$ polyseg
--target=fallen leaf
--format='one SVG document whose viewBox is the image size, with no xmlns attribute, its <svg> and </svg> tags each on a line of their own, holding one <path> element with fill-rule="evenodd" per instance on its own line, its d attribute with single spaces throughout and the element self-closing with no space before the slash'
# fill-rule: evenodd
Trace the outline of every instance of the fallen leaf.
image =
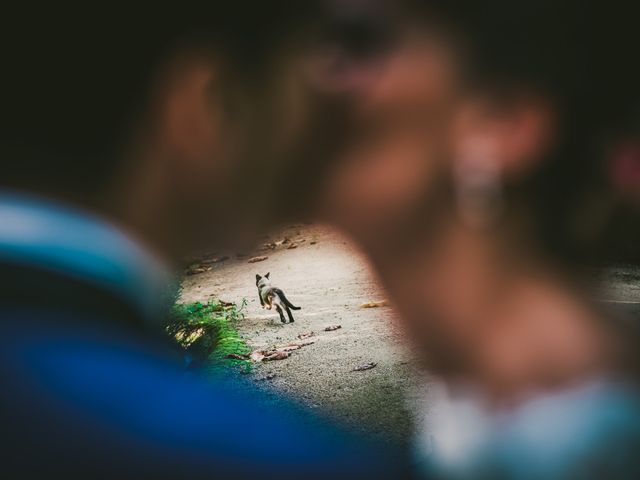
<svg viewBox="0 0 640 480">
<path fill-rule="evenodd" d="M 220 257 L 215 257 L 203 259 L 201 262 L 204 265 L 208 265 L 218 263 L 225 261 L 229 259 L 229 256 L 218 256 Z"/>
<path fill-rule="evenodd" d="M 311 241 L 310 244 L 313 245 L 317 244 L 318 242 L 314 240 L 315 241 Z"/>
<path fill-rule="evenodd" d="M 276 360 L 282 360 L 287 358 L 290 356 L 290 352 L 283 350 L 275 349 L 270 350 L 258 350 L 253 352 L 250 356 L 251 360 L 255 362 L 267 361 Z"/>
<path fill-rule="evenodd" d="M 245 360 L 249 359 L 247 355 L 233 354 L 227 354 L 225 358 L 230 359 Z"/>
<path fill-rule="evenodd" d="M 276 351 L 266 356 L 264 359 L 269 361 L 274 360 L 282 360 L 287 358 L 290 356 L 290 352 L 282 350 L 276 350 Z"/>
<path fill-rule="evenodd" d="M 253 352 L 250 354 L 250 359 L 255 362 L 261 362 L 265 357 L 265 352 L 262 350 L 258 350 Z"/>
<path fill-rule="evenodd" d="M 283 244 L 290 243 L 290 239 L 287 237 L 286 237 L 280 242 Z"/>
<path fill-rule="evenodd" d="M 231 302 L 228 302 L 221 300 L 218 299 L 218 303 L 223 307 L 231 307 L 235 306 L 235 304 Z"/>
<path fill-rule="evenodd" d="M 294 249 L 298 248 L 298 245 L 296 243 L 292 243 L 286 248 L 289 249 Z"/>
<path fill-rule="evenodd" d="M 324 328 L 324 331 L 328 332 L 337 330 L 343 327 L 340 325 L 331 325 Z"/>
<path fill-rule="evenodd" d="M 371 302 L 364 303 L 360 305 L 360 308 L 378 308 L 387 306 L 388 302 L 385 300 L 381 301 Z"/>
<path fill-rule="evenodd" d="M 365 371 L 373 368 L 377 366 L 377 363 L 375 362 L 371 362 L 363 364 L 357 366 L 352 370 L 354 371 Z"/>
<path fill-rule="evenodd" d="M 311 332 L 302 333 L 297 336 L 298 339 L 303 339 L 311 337 L 315 335 L 315 332 L 311 331 Z"/>
<path fill-rule="evenodd" d="M 298 344 L 291 344 L 285 346 L 280 349 L 282 351 L 288 352 L 300 349 L 302 346 Z"/>
<path fill-rule="evenodd" d="M 299 349 L 305 346 L 313 344 L 317 340 L 313 339 L 311 340 L 304 340 L 297 342 L 293 342 L 287 345 L 275 346 L 266 349 L 257 350 L 251 353 L 250 358 L 255 362 L 274 360 L 282 360 L 290 356 L 291 352 Z"/>
<path fill-rule="evenodd" d="M 203 266 L 192 266 L 186 271 L 186 275 L 194 275 L 204 273 L 209 271 L 213 269 L 211 267 Z"/>
<path fill-rule="evenodd" d="M 282 346 L 280 346 L 276 347 L 276 350 L 280 350 L 289 351 L 297 350 L 305 346 L 307 346 L 315 343 L 317 341 L 314 339 L 308 339 L 306 340 L 302 340 L 298 342 L 293 342 L 289 344 Z"/>
<path fill-rule="evenodd" d="M 257 257 L 253 257 L 248 260 L 248 263 L 254 263 L 261 262 L 268 259 L 268 256 L 255 256 Z"/>
</svg>

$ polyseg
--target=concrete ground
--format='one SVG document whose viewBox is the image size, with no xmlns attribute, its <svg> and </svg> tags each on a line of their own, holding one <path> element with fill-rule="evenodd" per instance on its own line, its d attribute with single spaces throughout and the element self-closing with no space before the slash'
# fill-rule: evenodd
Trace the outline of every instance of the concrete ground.
<svg viewBox="0 0 640 480">
<path fill-rule="evenodd" d="M 411 437 L 414 420 L 421 422 L 430 405 L 424 393 L 429 381 L 419 372 L 391 307 L 363 308 L 362 304 L 384 300 L 385 292 L 380 288 L 361 253 L 336 232 L 324 226 L 300 225 L 284 229 L 268 237 L 252 252 L 240 257 L 231 253 L 229 259 L 208 265 L 211 270 L 188 276 L 184 280 L 181 302 L 205 301 L 211 297 L 237 303 L 247 300 L 246 316 L 239 324 L 240 334 L 254 350 L 296 341 L 299 335 L 314 332 L 315 343 L 295 351 L 285 360 L 259 363 L 248 379 L 262 388 L 266 385 L 297 400 L 307 406 L 334 417 L 344 424 L 383 440 L 405 445 Z M 640 311 L 640 269 L 620 266 L 608 270 L 602 275 L 603 287 L 602 298 L 628 309 Z M 294 312 L 296 323 L 282 324 L 276 312 L 262 309 L 257 294 L 254 275 L 268 273 L 275 285 L 283 289 L 290 301 L 303 309 Z M 376 367 L 363 371 L 353 371 L 357 366 L 375 361 Z M 267 256 L 265 260 L 255 263 L 248 263 L 253 256 Z M 340 329 L 328 332 L 323 330 L 330 325 L 341 325 Z"/>
<path fill-rule="evenodd" d="M 239 332 L 252 348 L 257 349 L 296 341 L 299 335 L 313 331 L 315 343 L 293 352 L 286 360 L 259 363 L 252 377 L 258 383 L 269 382 L 274 389 L 292 396 L 306 405 L 335 417 L 344 424 L 388 441 L 405 443 L 412 433 L 411 409 L 409 399 L 416 395 L 422 380 L 404 340 L 391 307 L 363 308 L 361 304 L 384 300 L 385 296 L 360 253 L 337 233 L 325 227 L 312 225 L 288 228 L 264 240 L 263 247 L 241 259 L 232 254 L 229 260 L 212 264 L 211 271 L 185 277 L 182 302 L 205 301 L 210 297 L 238 303 L 247 299 L 246 317 L 239 325 Z M 283 289 L 290 301 L 302 309 L 294 312 L 295 323 L 282 324 L 276 312 L 262 309 L 258 299 L 254 275 L 268 273 L 275 285 Z M 364 371 L 353 371 L 356 367 L 371 362 L 378 364 L 374 368 Z M 247 263 L 252 255 L 269 256 L 266 260 L 256 263 Z M 269 250 L 264 244 L 280 242 L 286 238 L 290 241 Z M 328 332 L 323 330 L 330 325 L 341 325 L 340 329 Z"/>
</svg>

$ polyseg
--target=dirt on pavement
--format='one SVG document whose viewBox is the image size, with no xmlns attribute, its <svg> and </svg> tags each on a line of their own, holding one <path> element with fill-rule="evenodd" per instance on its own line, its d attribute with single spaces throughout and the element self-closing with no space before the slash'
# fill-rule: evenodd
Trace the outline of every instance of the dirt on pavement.
<svg viewBox="0 0 640 480">
<path fill-rule="evenodd" d="M 210 297 L 238 303 L 244 299 L 248 301 L 245 319 L 239 323 L 239 332 L 254 350 L 297 341 L 299 335 L 315 332 L 310 338 L 317 341 L 293 352 L 288 359 L 259 363 L 252 375 L 253 380 L 262 384 L 267 380 L 275 390 L 294 397 L 305 405 L 335 417 L 346 425 L 370 434 L 378 439 L 405 444 L 412 434 L 412 417 L 421 414 L 412 407 L 416 402 L 414 398 L 423 382 L 391 307 L 383 305 L 364 309 L 363 304 L 382 301 L 385 297 L 362 255 L 338 233 L 324 226 L 300 225 L 285 229 L 264 239 L 255 251 L 243 255 L 229 254 L 229 259 L 211 264 L 211 270 L 185 277 L 181 302 L 207 301 Z M 255 275 L 270 272 L 272 283 L 284 290 L 289 300 L 302 310 L 294 311 L 295 323 L 282 324 L 275 310 L 269 311 L 261 308 L 255 284 Z M 253 263 L 248 261 L 263 255 L 269 258 Z M 373 368 L 354 370 L 370 363 L 376 363 Z M 331 325 L 341 325 L 340 329 L 325 331 Z"/>
</svg>

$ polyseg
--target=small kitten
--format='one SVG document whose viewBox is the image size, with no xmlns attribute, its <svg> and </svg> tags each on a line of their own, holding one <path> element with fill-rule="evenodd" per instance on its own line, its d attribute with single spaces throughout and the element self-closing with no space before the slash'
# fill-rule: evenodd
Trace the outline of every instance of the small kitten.
<svg viewBox="0 0 640 480">
<path fill-rule="evenodd" d="M 256 284 L 258 291 L 260 302 L 263 308 L 271 309 L 273 305 L 278 312 L 282 323 L 286 323 L 283 311 L 285 309 L 291 324 L 294 320 L 291 310 L 300 310 L 300 307 L 297 307 L 290 303 L 281 289 L 272 286 L 269 276 L 270 276 L 270 272 L 263 276 L 256 274 Z"/>
</svg>

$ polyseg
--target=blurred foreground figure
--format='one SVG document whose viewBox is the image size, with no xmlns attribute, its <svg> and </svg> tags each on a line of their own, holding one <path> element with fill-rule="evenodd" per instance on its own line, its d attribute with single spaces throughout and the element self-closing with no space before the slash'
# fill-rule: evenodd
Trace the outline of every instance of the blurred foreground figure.
<svg viewBox="0 0 640 480">
<path fill-rule="evenodd" d="M 431 419 L 416 443 L 416 455 L 424 461 L 423 470 L 439 478 L 494 479 L 640 478 L 640 389 L 638 385 L 637 317 L 596 304 L 596 293 L 590 290 L 587 267 L 640 259 L 640 132 L 639 71 L 633 2 L 469 2 L 412 1 L 398 47 L 391 52 L 379 77 L 362 86 L 358 104 L 359 134 L 329 183 L 323 214 L 349 232 L 368 252 L 424 358 L 426 368 L 439 379 L 444 399 L 432 406 L 433 384 L 424 403 Z"/>
<path fill-rule="evenodd" d="M 293 162 L 301 157 L 313 168 L 329 141 L 310 141 L 316 133 L 331 133 L 320 124 L 308 125 L 318 118 L 300 83 L 296 59 L 312 30 L 313 6 L 295 7 L 298 2 L 210 2 L 204 7 L 183 2 L 166 11 L 156 5 L 147 10 L 101 11 L 94 6 L 66 11 L 57 4 L 52 11 L 5 12 L 2 39 L 0 219 L 0 375 L 1 471 L 4 478 L 286 478 L 392 478 L 397 472 L 384 455 L 365 444 L 292 410 L 272 410 L 253 400 L 185 376 L 167 354 L 160 339 L 162 321 L 172 298 L 170 273 L 193 248 L 242 244 L 263 226 L 287 217 L 287 199 L 297 192 L 295 207 L 304 206 L 306 167 Z"/>
</svg>

